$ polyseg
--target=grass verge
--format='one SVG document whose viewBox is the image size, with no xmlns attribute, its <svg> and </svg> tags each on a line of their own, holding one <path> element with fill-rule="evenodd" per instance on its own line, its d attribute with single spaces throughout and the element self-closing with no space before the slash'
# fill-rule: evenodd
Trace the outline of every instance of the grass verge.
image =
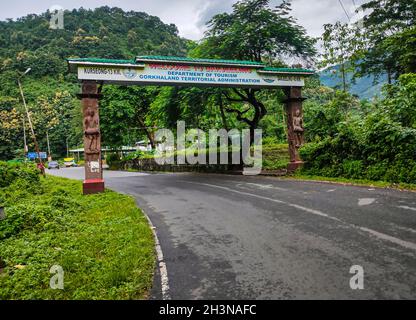
<svg viewBox="0 0 416 320">
<path fill-rule="evenodd" d="M 288 164 L 290 160 L 289 158 L 288 145 L 286 144 L 272 144 L 268 145 L 263 145 L 262 151 L 263 153 L 263 170 L 275 170 L 286 169 Z"/>
<path fill-rule="evenodd" d="M 375 181 L 360 179 L 356 179 L 338 178 L 318 176 L 306 175 L 300 173 L 296 173 L 296 174 L 284 177 L 282 178 L 288 179 L 292 179 L 312 181 L 316 181 L 323 182 L 340 184 L 349 185 L 379 188 L 386 188 L 402 190 L 407 191 L 416 191 L 416 185 L 414 184 L 398 183 L 394 183 L 382 181 Z"/>
<path fill-rule="evenodd" d="M 6 188 L 0 189 L 1 199 L 5 208 L 6 218 L 0 221 L 0 300 L 17 299 L 145 299 L 151 287 L 155 262 L 154 241 L 152 232 L 144 215 L 137 207 L 133 198 L 110 191 L 97 195 L 81 196 L 82 187 L 81 182 L 49 176 L 45 179 L 41 179 L 37 185 L 29 184 L 20 179 Z M 64 274 L 64 290 L 54 290 L 49 287 L 50 279 L 54 275 L 48 272 L 53 265 L 63 266 Z"/>
</svg>

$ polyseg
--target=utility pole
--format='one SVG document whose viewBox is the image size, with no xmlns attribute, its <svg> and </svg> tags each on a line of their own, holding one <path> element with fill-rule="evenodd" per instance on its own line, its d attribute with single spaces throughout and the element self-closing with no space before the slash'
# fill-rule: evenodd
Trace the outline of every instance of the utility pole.
<svg viewBox="0 0 416 320">
<path fill-rule="evenodd" d="M 47 141 L 48 155 L 48 161 L 52 161 L 50 146 L 49 137 L 48 133 L 49 129 L 47 129 L 46 132 Z"/>
<path fill-rule="evenodd" d="M 32 137 L 34 141 L 35 147 L 35 149 L 38 155 L 38 160 L 41 167 L 43 167 L 43 165 L 40 152 L 39 147 L 34 130 L 33 124 L 30 116 L 26 102 L 23 91 L 20 79 L 32 70 L 29 67 L 21 76 L 17 78 L 17 80 L 20 92 L 25 109 L 29 124 L 31 131 Z M 42 170 L 42 174 L 45 175 L 44 170 Z"/>
<path fill-rule="evenodd" d="M 24 157 L 26 160 L 27 156 L 28 148 L 27 144 L 26 131 L 26 126 L 25 115 L 23 115 L 23 130 L 24 146 Z"/>
</svg>

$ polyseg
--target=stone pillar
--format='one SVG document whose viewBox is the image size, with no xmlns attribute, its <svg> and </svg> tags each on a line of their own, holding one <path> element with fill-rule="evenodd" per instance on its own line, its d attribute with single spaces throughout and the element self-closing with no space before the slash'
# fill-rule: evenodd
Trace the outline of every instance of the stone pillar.
<svg viewBox="0 0 416 320">
<path fill-rule="evenodd" d="M 303 145 L 304 141 L 303 122 L 303 114 L 302 105 L 304 100 L 305 100 L 302 96 L 302 87 L 291 87 L 286 90 L 287 99 L 285 100 L 286 106 L 286 112 L 288 135 L 289 150 L 290 158 L 290 162 L 288 166 L 288 171 L 293 172 L 303 165 L 302 161 L 299 154 L 299 148 Z"/>
<path fill-rule="evenodd" d="M 99 122 L 99 102 L 100 95 L 98 91 L 98 87 L 96 81 L 82 81 L 82 93 L 78 96 L 81 100 L 83 116 L 84 142 L 85 174 L 85 179 L 83 183 L 83 195 L 104 192 L 104 184 L 102 168 L 101 153 L 101 138 Z"/>
</svg>

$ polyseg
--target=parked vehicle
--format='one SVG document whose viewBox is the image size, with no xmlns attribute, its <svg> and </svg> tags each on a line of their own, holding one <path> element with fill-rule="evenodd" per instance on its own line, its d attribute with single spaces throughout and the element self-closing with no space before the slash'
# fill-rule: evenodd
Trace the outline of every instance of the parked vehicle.
<svg viewBox="0 0 416 320">
<path fill-rule="evenodd" d="M 65 167 L 78 167 L 77 163 L 76 163 L 74 158 L 66 158 L 65 157 L 64 162 Z"/>
<path fill-rule="evenodd" d="M 48 164 L 48 168 L 49 170 L 54 169 L 60 169 L 60 166 L 58 162 L 56 161 L 50 161 Z"/>
</svg>

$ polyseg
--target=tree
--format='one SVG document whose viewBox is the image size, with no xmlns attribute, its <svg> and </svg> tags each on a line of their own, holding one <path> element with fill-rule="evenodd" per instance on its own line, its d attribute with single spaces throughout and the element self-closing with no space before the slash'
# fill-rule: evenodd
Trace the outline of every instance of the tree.
<svg viewBox="0 0 416 320">
<path fill-rule="evenodd" d="M 371 12 L 365 16 L 363 20 L 363 24 L 364 28 L 363 33 L 365 36 L 362 43 L 364 45 L 356 60 L 360 68 L 360 76 L 364 75 L 373 74 L 379 76 L 387 73 L 389 83 L 396 79 L 407 70 L 414 69 L 414 55 L 412 55 L 415 47 L 414 36 L 415 34 L 414 27 L 416 23 L 416 0 L 372 0 L 362 5 L 361 9 Z M 408 50 L 399 50 L 404 47 Z M 406 32 L 413 29 L 410 34 Z M 408 66 L 413 64 L 412 69 Z"/>
<path fill-rule="evenodd" d="M 173 87 L 165 87 L 160 90 L 158 95 L 151 104 L 151 109 L 148 120 L 159 127 L 169 128 L 175 130 L 178 119 L 179 120 L 185 121 L 188 127 L 198 128 L 203 130 L 207 130 L 213 128 L 227 128 L 228 123 L 224 113 L 225 103 L 221 103 L 219 99 L 222 97 L 222 91 L 218 88 Z"/>
<path fill-rule="evenodd" d="M 66 140 L 72 146 L 82 146 L 82 118 L 80 103 L 76 96 L 79 91 L 79 84 L 74 74 L 69 74 L 66 59 L 72 57 L 91 57 L 132 59 L 137 55 L 147 54 L 184 56 L 193 43 L 180 37 L 176 26 L 164 23 L 157 17 L 149 15 L 143 12 L 125 11 L 119 8 L 101 7 L 93 10 L 77 9 L 65 12 L 64 30 L 49 30 L 50 11 L 35 16 L 35 14 L 13 20 L 0 21 L 0 99 L 16 99 L 16 105 L 0 102 L 0 110 L 5 124 L 14 107 L 20 113 L 21 104 L 18 99 L 19 95 L 16 79 L 19 73 L 31 67 L 31 71 L 23 80 L 24 93 L 31 111 L 38 124 L 35 129 L 41 149 L 46 149 L 46 131 L 42 108 L 49 110 L 56 110 L 59 122 L 49 132 L 52 150 L 58 156 L 66 154 Z M 1 156 L 8 160 L 17 155 L 16 150 L 23 148 L 23 131 L 21 127 L 16 130 L 7 125 L 0 128 L 0 149 L 4 150 Z M 120 135 L 120 141 L 128 141 L 132 134 L 129 130 L 123 130 L 124 135 Z M 150 125 L 139 125 L 140 117 L 132 121 L 135 127 L 145 127 Z M 120 110 L 113 110 L 115 115 L 124 108 L 124 104 L 119 103 Z M 126 119 L 120 119 L 120 125 Z M 111 139 L 112 135 L 106 136 Z M 62 96 L 58 97 L 59 92 Z"/>
<path fill-rule="evenodd" d="M 324 24 L 324 33 L 322 37 L 322 41 L 324 52 L 322 56 L 323 59 L 320 64 L 323 68 L 330 66 L 340 66 L 339 70 L 340 70 L 344 92 L 347 92 L 347 81 L 346 76 L 347 72 L 354 70 L 354 66 L 351 63 L 351 59 L 356 51 L 358 43 L 354 40 L 357 38 L 357 32 L 347 24 L 343 24 L 339 22 L 333 24 Z"/>
<path fill-rule="evenodd" d="M 388 86 L 384 89 L 387 90 L 385 98 L 380 107 L 384 114 L 388 114 L 390 118 L 399 123 L 404 127 L 416 129 L 416 74 L 405 74 L 400 77 L 397 83 L 391 86 Z"/>
<path fill-rule="evenodd" d="M 416 73 L 416 27 L 412 27 L 394 35 L 386 39 L 381 46 L 383 50 L 390 53 L 395 59 L 397 71 L 398 74 Z"/>
<path fill-rule="evenodd" d="M 281 62 L 277 61 L 285 56 L 290 55 L 300 58 L 309 64 L 315 52 L 314 42 L 289 14 L 291 9 L 289 1 L 285 1 L 280 5 L 274 8 L 270 8 L 270 0 L 242 0 L 233 5 L 233 12 L 219 14 L 213 17 L 208 23 L 208 29 L 201 45 L 194 49 L 191 55 L 196 57 L 247 60 L 259 62 L 267 61 L 276 61 L 280 66 Z M 229 113 L 235 114 L 238 120 L 246 124 L 250 129 L 252 141 L 253 141 L 254 131 L 258 126 L 260 121 L 267 113 L 265 105 L 258 99 L 259 89 L 234 89 L 222 91 L 225 98 L 229 103 L 239 103 L 238 107 L 227 106 L 225 110 Z"/>
<path fill-rule="evenodd" d="M 16 155 L 16 149 L 23 149 L 23 140 L 20 140 L 21 133 L 23 130 L 22 124 L 22 120 L 23 114 L 19 112 L 18 105 L 19 101 L 17 99 L 9 97 L 0 97 L 0 159 L 6 160 Z"/>
<path fill-rule="evenodd" d="M 153 134 L 155 130 L 154 126 L 148 124 L 148 117 L 151 103 L 158 92 L 158 88 L 148 87 L 141 87 L 133 86 L 129 87 L 109 86 L 103 87 L 103 98 L 100 102 L 100 107 L 101 129 L 103 136 L 103 142 L 112 147 L 119 147 L 125 144 L 132 143 L 131 139 L 138 137 L 137 133 L 144 133 L 149 140 L 152 148 L 156 148 Z"/>
<path fill-rule="evenodd" d="M 58 155 L 62 155 L 66 153 L 67 143 L 68 140 L 68 146 L 78 146 L 82 140 L 82 122 L 80 118 L 80 111 L 79 100 L 71 95 L 69 91 L 60 89 L 57 89 L 55 93 L 49 98 L 49 102 L 55 111 L 56 113 L 56 119 L 52 118 L 46 125 L 46 129 L 49 130 L 49 134 L 52 152 Z M 74 118 L 78 121 L 75 123 Z"/>
</svg>

